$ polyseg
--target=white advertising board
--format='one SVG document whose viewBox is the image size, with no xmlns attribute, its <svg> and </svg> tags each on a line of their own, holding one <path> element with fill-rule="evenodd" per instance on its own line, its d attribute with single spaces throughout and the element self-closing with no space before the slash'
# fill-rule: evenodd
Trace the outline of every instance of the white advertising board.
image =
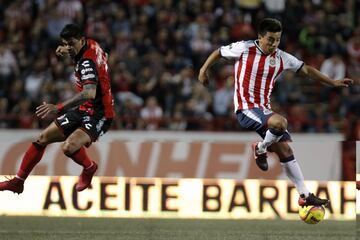
<svg viewBox="0 0 360 240">
<path fill-rule="evenodd" d="M 98 176 L 150 177 L 175 178 L 214 178 L 245 179 L 286 179 L 282 172 L 279 160 L 274 154 L 270 154 L 269 159 L 270 170 L 266 172 L 259 170 L 255 163 L 251 147 L 251 141 L 246 139 L 258 140 L 257 135 L 239 134 L 199 133 L 143 132 L 110 132 L 108 138 L 95 143 L 87 150 L 90 158 L 99 163 Z M 341 180 L 342 162 L 341 142 L 333 140 L 338 139 L 338 135 L 330 135 L 326 138 L 322 135 L 295 135 L 293 139 L 299 139 L 290 144 L 307 180 L 332 180 L 336 181 Z M 31 131 L 24 134 L 20 131 L 0 133 L 0 175 L 12 175 L 17 172 L 24 154 L 38 132 Z M 60 142 L 48 146 L 42 160 L 35 168 L 32 174 L 37 175 L 58 176 L 62 175 L 73 176 L 79 175 L 81 168 L 62 153 Z"/>
<path fill-rule="evenodd" d="M 239 181 L 228 179 L 174 179 L 152 178 L 94 177 L 91 188 L 79 193 L 75 189 L 78 177 L 50 177 L 34 176 L 27 179 L 24 191 L 20 196 L 7 191 L 0 193 L 0 215 L 22 215 L 98 217 L 126 217 L 187 218 L 236 219 L 274 219 L 278 218 L 292 220 L 299 219 L 297 202 L 298 194 L 293 186 L 288 181 L 280 180 L 249 180 Z M 355 220 L 356 215 L 355 210 L 355 183 L 331 181 L 326 182 L 306 181 L 308 188 L 318 196 L 330 199 L 330 203 L 326 210 L 326 219 L 343 220 Z"/>
</svg>

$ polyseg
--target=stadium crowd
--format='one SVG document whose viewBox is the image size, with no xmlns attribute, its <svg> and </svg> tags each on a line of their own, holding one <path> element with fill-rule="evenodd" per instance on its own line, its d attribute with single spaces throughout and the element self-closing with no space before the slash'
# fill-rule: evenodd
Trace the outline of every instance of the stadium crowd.
<svg viewBox="0 0 360 240">
<path fill-rule="evenodd" d="M 332 78 L 340 79 L 346 76 L 360 82 L 360 17 L 356 9 L 360 9 L 360 0 L 307 0 L 303 1 L 289 0 L 259 0 L 255 1 L 237 0 L 125 0 L 119 1 L 99 0 L 4 0 L 0 2 L 0 128 L 39 128 L 45 126 L 45 122 L 34 117 L 34 109 L 44 101 L 54 103 L 63 101 L 74 94 L 73 69 L 70 60 L 65 63 L 55 56 L 55 49 L 59 42 L 58 34 L 65 24 L 74 22 L 83 27 L 87 36 L 98 41 L 107 52 L 115 99 L 117 116 L 113 129 L 211 130 L 215 131 L 240 130 L 233 112 L 233 64 L 225 61 L 214 66 L 211 76 L 213 80 L 208 90 L 197 81 L 198 69 L 210 52 L 219 47 L 238 40 L 256 39 L 256 22 L 265 16 L 276 17 L 282 21 L 284 30 L 280 47 L 319 69 Z M 343 132 L 348 140 L 360 139 L 360 86 L 356 84 L 346 89 L 333 89 L 324 87 L 310 80 L 304 79 L 288 71 L 279 78 L 273 96 L 272 105 L 275 110 L 288 118 L 290 132 Z"/>
</svg>

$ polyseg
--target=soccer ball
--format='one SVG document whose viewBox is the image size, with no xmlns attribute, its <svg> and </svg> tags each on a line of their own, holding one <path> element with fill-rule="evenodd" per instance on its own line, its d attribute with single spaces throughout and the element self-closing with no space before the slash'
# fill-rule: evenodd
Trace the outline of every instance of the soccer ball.
<svg viewBox="0 0 360 240">
<path fill-rule="evenodd" d="M 322 206 L 306 206 L 302 207 L 299 207 L 299 215 L 302 221 L 303 220 L 305 223 L 310 224 L 316 224 L 323 220 L 325 215 L 325 208 Z"/>
</svg>

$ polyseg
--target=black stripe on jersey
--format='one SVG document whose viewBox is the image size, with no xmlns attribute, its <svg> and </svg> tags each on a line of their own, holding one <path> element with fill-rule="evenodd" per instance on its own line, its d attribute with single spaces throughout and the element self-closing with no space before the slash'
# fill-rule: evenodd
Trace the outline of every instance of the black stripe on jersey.
<svg viewBox="0 0 360 240">
<path fill-rule="evenodd" d="M 304 65 L 304 62 L 303 62 L 300 67 L 296 70 L 296 73 L 298 73 Z"/>
</svg>

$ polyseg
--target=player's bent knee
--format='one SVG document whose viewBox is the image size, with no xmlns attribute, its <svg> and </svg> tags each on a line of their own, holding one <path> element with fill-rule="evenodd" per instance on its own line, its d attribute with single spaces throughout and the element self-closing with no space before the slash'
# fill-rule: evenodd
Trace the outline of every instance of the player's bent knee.
<svg viewBox="0 0 360 240">
<path fill-rule="evenodd" d="M 286 131 L 287 127 L 287 121 L 286 119 L 282 117 L 283 118 L 279 118 L 279 119 L 276 123 L 277 128 L 282 131 Z"/>
<path fill-rule="evenodd" d="M 70 156 L 79 149 L 78 145 L 72 142 L 65 141 L 62 146 L 62 150 L 63 152 L 66 156 Z"/>
<path fill-rule="evenodd" d="M 42 146 L 45 146 L 49 144 L 49 141 L 47 136 L 45 135 L 47 134 L 41 133 L 40 134 L 37 141 L 35 142 Z"/>
<path fill-rule="evenodd" d="M 268 127 L 271 128 L 275 129 L 282 132 L 285 132 L 287 128 L 287 119 L 281 116 L 277 115 L 276 117 L 270 119 L 270 121 L 268 123 Z"/>
<path fill-rule="evenodd" d="M 286 118 L 282 118 L 282 125 L 285 131 L 287 129 L 288 123 L 287 119 Z"/>
</svg>

